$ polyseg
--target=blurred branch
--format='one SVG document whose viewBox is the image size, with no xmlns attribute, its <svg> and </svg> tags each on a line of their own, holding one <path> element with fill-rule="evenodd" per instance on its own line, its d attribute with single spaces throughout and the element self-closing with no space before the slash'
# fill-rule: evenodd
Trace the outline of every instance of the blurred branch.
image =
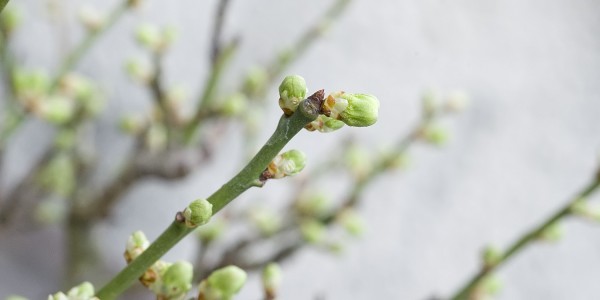
<svg viewBox="0 0 600 300">
<path fill-rule="evenodd" d="M 212 68 L 217 62 L 222 50 L 221 37 L 227 9 L 229 8 L 230 0 L 220 0 L 217 5 L 217 8 L 215 14 L 212 34 L 211 39 L 210 57 Z"/>
<path fill-rule="evenodd" d="M 66 57 L 60 65 L 58 71 L 51 84 L 51 90 L 55 90 L 61 79 L 79 63 L 83 57 L 96 41 L 114 25 L 118 21 L 131 5 L 130 0 L 121 0 L 122 2 L 112 10 L 107 19 L 100 28 L 88 31 L 84 38 Z"/>
<path fill-rule="evenodd" d="M 585 200 L 589 196 L 593 194 L 600 186 L 600 171 L 595 176 L 594 180 L 581 191 L 571 198 L 567 204 L 543 221 L 537 226 L 526 232 L 506 249 L 507 250 L 494 260 L 493 264 L 486 264 L 462 287 L 450 298 L 454 300 L 465 300 L 470 299 L 480 283 L 485 277 L 507 262 L 510 258 L 516 255 L 530 244 L 540 239 L 540 238 L 547 229 L 553 226 L 562 219 L 572 214 L 572 210 L 575 204 L 579 201 Z"/>
<path fill-rule="evenodd" d="M 9 1 L 10 0 L 0 0 L 0 12 L 2 12 L 5 7 Z"/>
</svg>

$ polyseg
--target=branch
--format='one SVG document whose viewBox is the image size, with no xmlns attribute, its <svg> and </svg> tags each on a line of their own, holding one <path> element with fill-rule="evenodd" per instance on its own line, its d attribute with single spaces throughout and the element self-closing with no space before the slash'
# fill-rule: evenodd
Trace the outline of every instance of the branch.
<svg viewBox="0 0 600 300">
<path fill-rule="evenodd" d="M 0 0 L 0 13 L 1 13 L 9 1 L 10 0 Z"/>
<path fill-rule="evenodd" d="M 558 221 L 570 215 L 572 211 L 572 207 L 576 202 L 586 198 L 596 191 L 600 186 L 600 173 L 597 173 L 595 179 L 582 190 L 573 197 L 568 203 L 537 226 L 526 232 L 512 244 L 508 248 L 493 264 L 483 266 L 480 271 L 475 274 L 469 281 L 450 298 L 454 300 L 467 300 L 485 276 L 493 272 L 508 261 L 509 259 L 517 254 L 527 246 L 539 239 L 542 233 Z"/>
<path fill-rule="evenodd" d="M 213 214 L 217 213 L 226 205 L 245 191 L 253 186 L 257 186 L 256 182 L 271 161 L 295 135 L 301 131 L 307 124 L 316 119 L 323 96 L 323 91 L 319 91 L 301 103 L 298 110 L 290 117 L 282 116 L 276 129 L 272 136 L 249 163 L 235 176 L 209 197 L 207 199 L 213 206 Z M 156 261 L 188 234 L 195 228 L 189 228 L 176 219 L 158 238 L 154 243 L 137 258 L 128 265 L 97 293 L 97 297 L 104 300 L 110 300 L 115 298 L 130 286 Z M 314 103 L 315 99 L 320 103 Z"/>
<path fill-rule="evenodd" d="M 213 66 L 217 63 L 218 59 L 221 54 L 222 47 L 220 39 L 221 39 L 223 24 L 224 24 L 226 12 L 229 6 L 230 2 L 229 0 L 220 0 L 217 6 L 214 21 L 213 29 L 211 37 L 211 42 L 210 55 L 211 65 Z"/>
</svg>

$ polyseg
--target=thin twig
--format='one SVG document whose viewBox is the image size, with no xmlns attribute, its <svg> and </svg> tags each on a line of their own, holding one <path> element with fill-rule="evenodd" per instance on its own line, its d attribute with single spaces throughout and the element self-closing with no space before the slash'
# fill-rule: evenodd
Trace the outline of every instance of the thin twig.
<svg viewBox="0 0 600 300">
<path fill-rule="evenodd" d="M 230 4 L 230 0 L 220 0 L 217 5 L 217 8 L 215 14 L 213 28 L 211 36 L 210 60 L 213 67 L 217 62 L 222 50 L 221 38 L 223 26 L 225 21 L 226 12 Z"/>
</svg>

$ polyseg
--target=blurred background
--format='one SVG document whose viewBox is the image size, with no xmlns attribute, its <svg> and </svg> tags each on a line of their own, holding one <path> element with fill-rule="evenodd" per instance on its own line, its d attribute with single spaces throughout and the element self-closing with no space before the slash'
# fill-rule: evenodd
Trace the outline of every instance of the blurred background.
<svg viewBox="0 0 600 300">
<path fill-rule="evenodd" d="M 371 149 L 385 148 L 407 133 L 420 117 L 422 92 L 432 88 L 444 93 L 462 89 L 471 97 L 464 113 L 442 120 L 452 136 L 443 147 L 417 145 L 409 150 L 410 166 L 377 179 L 366 191 L 360 210 L 367 224 L 365 236 L 346 243 L 340 256 L 307 247 L 283 263 L 284 275 L 280 299 L 420 299 L 449 296 L 479 269 L 479 253 L 487 243 L 505 247 L 526 230 L 548 216 L 591 180 L 598 165 L 600 121 L 600 2 L 592 0 L 544 0 L 516 1 L 466 0 L 378 1 L 354 0 L 324 35 L 283 73 L 301 74 L 311 90 L 366 92 L 376 95 L 382 103 L 378 122 L 374 126 L 325 134 L 303 132 L 286 147 L 306 152 L 309 170 L 325 157 L 339 155 L 342 141 L 350 136 Z M 165 84 L 181 86 L 189 95 L 186 104 L 191 110 L 210 68 L 209 48 L 216 1 L 147 1 L 126 15 L 95 44 L 75 70 L 97 81 L 108 102 L 93 132 L 100 164 L 100 179 L 112 176 L 123 162 L 123 152 L 132 142 L 119 131 L 117 123 L 124 114 L 150 109 L 148 92 L 128 78 L 123 66 L 130 57 L 145 56 L 133 37 L 135 28 L 142 22 L 176 26 L 179 36 L 164 58 Z M 247 159 L 242 150 L 243 131 L 235 124 L 228 128 L 212 160 L 180 181 L 145 180 L 127 192 L 113 216 L 92 231 L 101 253 L 104 268 L 94 282 L 98 287 L 124 266 L 122 254 L 129 233 L 142 229 L 152 241 L 173 218 L 173 213 L 197 197 L 206 197 L 234 175 Z M 498 274 L 503 286 L 496 299 L 591 299 L 600 294 L 600 228 L 597 223 L 573 219 L 565 222 L 565 236 L 559 243 L 536 243 L 501 268 Z M 223 28 L 223 40 L 239 37 L 240 46 L 218 90 L 236 89 L 244 72 L 273 58 L 280 49 L 293 43 L 309 25 L 314 24 L 333 1 L 231 0 Z M 62 288 L 61 275 L 64 264 L 64 236 L 58 225 L 0 234 L 0 298 L 15 293 L 38 300 Z M 85 34 L 76 17 L 83 2 L 70 0 L 12 1 L 8 4 L 22 9 L 24 22 L 15 33 L 11 48 L 25 67 L 55 70 L 60 60 Z M 27 122 L 12 139 L 6 153 L 3 186 L 9 187 L 25 175 L 34 159 L 51 140 L 49 127 L 41 120 Z M 238 208 L 287 200 L 291 191 L 284 180 L 269 182 L 264 188 L 252 190 L 231 205 Z M 267 92 L 268 113 L 262 116 L 258 140 L 261 144 L 271 133 L 280 115 L 276 83 Z M 192 259 L 198 249 L 190 236 L 168 253 L 166 260 Z M 238 299 L 258 299 L 262 292 L 255 274 L 243 289 Z M 119 1 L 84 1 L 106 12 Z M 336 196 L 345 186 L 334 182 L 327 186 Z M 146 291 L 129 297 L 151 298 Z"/>
</svg>

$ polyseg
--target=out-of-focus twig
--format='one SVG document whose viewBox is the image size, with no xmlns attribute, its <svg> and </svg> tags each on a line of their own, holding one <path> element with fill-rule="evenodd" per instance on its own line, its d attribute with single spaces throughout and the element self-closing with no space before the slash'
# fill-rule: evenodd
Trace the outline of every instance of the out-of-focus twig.
<svg viewBox="0 0 600 300">
<path fill-rule="evenodd" d="M 215 13 L 214 22 L 211 36 L 210 59 L 212 67 L 217 63 L 222 50 L 221 38 L 227 10 L 230 6 L 230 0 L 220 0 L 217 5 Z"/>
</svg>

